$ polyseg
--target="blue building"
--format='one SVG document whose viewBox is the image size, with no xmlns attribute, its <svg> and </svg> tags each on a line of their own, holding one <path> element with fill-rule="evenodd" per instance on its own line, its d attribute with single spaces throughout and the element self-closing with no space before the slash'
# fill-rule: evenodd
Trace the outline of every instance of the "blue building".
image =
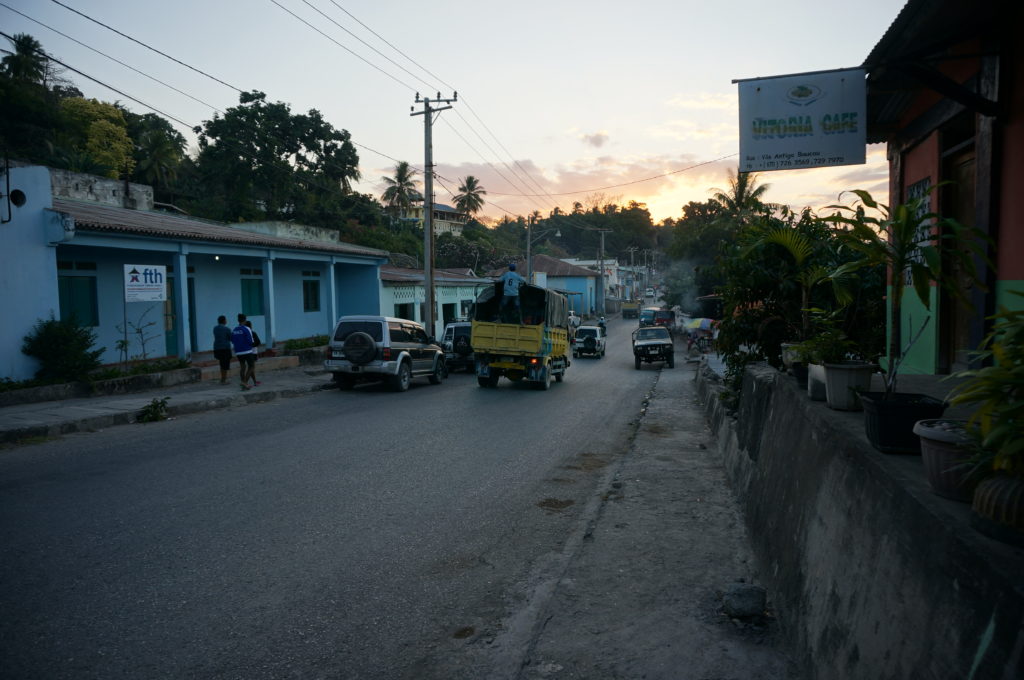
<svg viewBox="0 0 1024 680">
<path fill-rule="evenodd" d="M 380 266 L 386 263 L 387 252 L 340 242 L 335 231 L 282 223 L 224 224 L 153 210 L 151 188 L 40 167 L 15 167 L 3 179 L 0 212 L 0 300 L 0 378 L 25 379 L 35 375 L 35 361 L 20 352 L 22 341 L 39 319 L 73 317 L 96 332 L 105 364 L 121 360 L 118 341 L 128 339 L 127 357 L 189 356 L 192 352 L 212 349 L 212 328 L 223 313 L 233 325 L 237 313 L 246 313 L 265 343 L 328 333 L 339 315 L 380 313 Z M 160 302 L 126 302 L 127 265 L 133 265 L 141 276 L 165 278 L 167 300 Z"/>
</svg>

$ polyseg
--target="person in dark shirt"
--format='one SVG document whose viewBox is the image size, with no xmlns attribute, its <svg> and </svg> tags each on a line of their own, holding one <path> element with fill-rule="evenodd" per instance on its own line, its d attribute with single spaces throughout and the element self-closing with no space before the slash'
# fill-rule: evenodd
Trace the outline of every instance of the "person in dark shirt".
<svg viewBox="0 0 1024 680">
<path fill-rule="evenodd" d="M 248 382 L 250 377 L 254 371 L 255 358 L 253 336 L 252 332 L 245 324 L 246 318 L 244 314 L 238 313 L 238 324 L 231 332 L 231 341 L 240 366 L 241 389 L 246 390 L 252 389 Z"/>
<path fill-rule="evenodd" d="M 226 385 L 232 354 L 231 330 L 226 324 L 226 317 L 222 315 L 217 318 L 218 325 L 213 328 L 214 341 L 213 345 L 214 357 L 219 361 L 220 367 L 220 383 Z"/>
</svg>

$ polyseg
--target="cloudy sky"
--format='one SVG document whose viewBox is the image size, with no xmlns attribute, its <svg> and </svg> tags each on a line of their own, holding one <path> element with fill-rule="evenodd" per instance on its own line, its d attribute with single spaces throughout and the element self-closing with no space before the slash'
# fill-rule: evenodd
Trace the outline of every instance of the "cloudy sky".
<svg viewBox="0 0 1024 680">
<path fill-rule="evenodd" d="M 901 9 L 902 0 L 667 1 L 537 0 L 458 2 L 451 0 L 205 0 L 0 0 L 0 25 L 6 34 L 31 33 L 54 57 L 124 93 L 120 94 L 68 73 L 86 96 L 121 102 L 140 114 L 148 110 L 124 96 L 129 95 L 191 127 L 238 103 L 238 90 L 259 90 L 301 112 L 315 107 L 336 127 L 348 130 L 359 147 L 362 180 L 357 189 L 379 195 L 397 159 L 424 166 L 423 116 L 409 116 L 417 92 L 448 97 L 457 89 L 459 101 L 438 116 L 434 128 L 434 151 L 438 174 L 437 201 L 449 202 L 462 177 L 474 174 L 489 192 L 485 215 L 497 218 L 593 201 L 645 202 L 656 220 L 679 216 L 685 202 L 707 199 L 711 188 L 726 186 L 727 172 L 736 168 L 738 145 L 736 79 L 859 66 Z M 763 174 L 761 180 L 772 185 L 767 198 L 796 207 L 827 205 L 844 189 L 865 188 L 885 196 L 885 147 L 871 146 L 867 165 Z M 148 50 L 143 44 L 165 53 L 193 69 Z"/>
</svg>

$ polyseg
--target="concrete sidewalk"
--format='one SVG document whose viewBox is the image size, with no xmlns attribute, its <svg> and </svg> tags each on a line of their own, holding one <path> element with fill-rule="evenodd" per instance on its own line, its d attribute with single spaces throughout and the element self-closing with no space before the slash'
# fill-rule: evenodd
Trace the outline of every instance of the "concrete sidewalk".
<svg viewBox="0 0 1024 680">
<path fill-rule="evenodd" d="M 215 380 L 154 389 L 139 393 L 81 398 L 6 406 L 0 409 L 0 444 L 98 429 L 135 422 L 138 412 L 156 398 L 169 397 L 167 404 L 167 416 L 174 416 L 273 400 L 278 398 L 299 395 L 331 386 L 330 376 L 317 366 L 300 366 L 257 373 L 262 384 L 244 392 L 234 378 L 224 385 Z"/>
</svg>

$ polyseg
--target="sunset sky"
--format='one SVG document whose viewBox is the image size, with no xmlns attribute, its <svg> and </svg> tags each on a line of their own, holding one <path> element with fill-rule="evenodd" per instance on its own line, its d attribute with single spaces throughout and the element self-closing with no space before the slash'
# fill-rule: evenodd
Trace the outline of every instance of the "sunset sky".
<svg viewBox="0 0 1024 680">
<path fill-rule="evenodd" d="M 358 146 L 363 181 L 355 188 L 378 196 L 397 159 L 423 168 L 423 116 L 409 116 L 416 92 L 460 96 L 453 109 L 441 113 L 434 127 L 434 151 L 439 177 L 435 200 L 449 203 L 461 177 L 474 174 L 489 192 L 484 214 L 494 219 L 593 201 L 646 202 L 655 220 L 679 216 L 685 202 L 706 200 L 712 187 L 725 187 L 738 149 L 736 79 L 859 66 L 904 5 L 901 0 L 733 2 L 564 0 L 470 3 L 441 0 L 429 3 L 380 0 L 249 0 L 243 1 L 60 0 L 65 5 L 220 80 L 226 85 L 161 56 L 49 0 L 0 0 L 0 25 L 6 34 L 31 33 L 54 57 L 191 126 L 239 102 L 237 89 L 266 91 L 269 100 L 289 102 L 294 113 L 316 108 L 336 127 L 349 130 Z M 885 197 L 885 147 L 871 146 L 867 165 L 762 174 L 770 200 L 796 207 L 829 205 L 843 189 L 864 188 Z M 69 72 L 86 96 L 121 102 L 140 114 L 149 109 Z M 11 8 L 144 72 L 143 76 L 13 12 Z"/>
</svg>

